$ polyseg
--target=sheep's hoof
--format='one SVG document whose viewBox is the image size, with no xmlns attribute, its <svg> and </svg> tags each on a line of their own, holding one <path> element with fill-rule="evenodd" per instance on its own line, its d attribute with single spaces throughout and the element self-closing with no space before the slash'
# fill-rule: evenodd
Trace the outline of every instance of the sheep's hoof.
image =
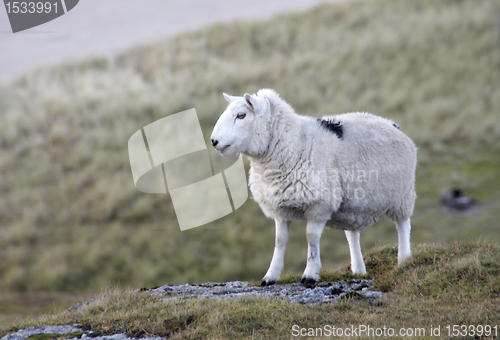
<svg viewBox="0 0 500 340">
<path fill-rule="evenodd" d="M 261 286 L 270 286 L 275 284 L 277 282 L 275 281 L 270 281 L 262 280 L 261 282 Z"/>
<path fill-rule="evenodd" d="M 302 284 L 311 285 L 316 283 L 316 280 L 312 278 L 306 277 L 302 277 L 301 281 L 299 282 Z"/>
</svg>

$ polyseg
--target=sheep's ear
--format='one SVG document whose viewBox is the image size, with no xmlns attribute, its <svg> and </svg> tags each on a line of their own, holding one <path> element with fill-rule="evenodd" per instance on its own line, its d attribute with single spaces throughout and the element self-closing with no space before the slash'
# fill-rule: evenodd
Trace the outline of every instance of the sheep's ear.
<svg viewBox="0 0 500 340">
<path fill-rule="evenodd" d="M 250 95 L 250 94 L 246 93 L 243 97 L 245 99 L 246 103 L 256 114 L 261 115 L 265 113 L 268 107 L 269 103 L 269 101 L 265 98 Z"/>
<path fill-rule="evenodd" d="M 242 97 L 232 96 L 225 93 L 223 93 L 224 98 L 230 103 L 240 98 Z"/>
</svg>

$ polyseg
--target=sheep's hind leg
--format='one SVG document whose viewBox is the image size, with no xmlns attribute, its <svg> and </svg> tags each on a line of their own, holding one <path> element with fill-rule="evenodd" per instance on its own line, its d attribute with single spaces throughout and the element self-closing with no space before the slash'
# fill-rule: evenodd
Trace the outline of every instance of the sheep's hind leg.
<svg viewBox="0 0 500 340">
<path fill-rule="evenodd" d="M 410 233 L 411 229 L 410 220 L 409 218 L 401 222 L 396 222 L 396 227 L 398 234 L 398 265 L 401 265 L 407 258 L 411 257 L 410 240 Z"/>
<path fill-rule="evenodd" d="M 283 269 L 284 265 L 284 257 L 289 234 L 289 230 L 291 221 L 285 221 L 275 220 L 276 233 L 275 242 L 275 246 L 272 260 L 269 268 L 261 283 L 262 286 L 267 286 L 275 284 L 279 277 Z"/>
<path fill-rule="evenodd" d="M 320 246 L 319 242 L 326 222 L 317 223 L 315 222 L 307 222 L 306 234 L 308 243 L 308 251 L 307 264 L 301 280 L 300 282 L 308 284 L 310 283 L 314 283 L 319 280 L 319 272 L 321 268 L 320 250 Z"/>
<path fill-rule="evenodd" d="M 366 274 L 366 270 L 364 262 L 362 255 L 360 244 L 360 231 L 355 231 L 345 230 L 345 233 L 349 246 L 351 261 L 351 269 L 354 274 L 362 274 L 362 275 Z"/>
</svg>

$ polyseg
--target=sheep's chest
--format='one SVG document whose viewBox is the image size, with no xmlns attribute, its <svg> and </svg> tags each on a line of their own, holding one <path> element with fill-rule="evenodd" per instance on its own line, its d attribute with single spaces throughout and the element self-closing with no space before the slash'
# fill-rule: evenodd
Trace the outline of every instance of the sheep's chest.
<svg viewBox="0 0 500 340">
<path fill-rule="evenodd" d="M 272 218 L 297 219 L 305 219 L 305 213 L 314 199 L 314 193 L 310 187 L 312 183 L 309 183 L 306 177 L 299 177 L 277 171 L 267 171 L 264 173 L 259 173 L 255 171 L 250 172 L 249 184 L 254 200 L 258 203 L 266 216 Z"/>
</svg>

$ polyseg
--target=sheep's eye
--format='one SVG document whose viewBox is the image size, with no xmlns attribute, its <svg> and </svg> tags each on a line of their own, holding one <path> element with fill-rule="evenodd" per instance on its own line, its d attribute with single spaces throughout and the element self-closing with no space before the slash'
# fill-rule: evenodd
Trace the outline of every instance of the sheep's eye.
<svg viewBox="0 0 500 340">
<path fill-rule="evenodd" d="M 246 114 L 244 113 L 238 113 L 236 116 L 237 119 L 244 119 L 246 116 Z"/>
</svg>

